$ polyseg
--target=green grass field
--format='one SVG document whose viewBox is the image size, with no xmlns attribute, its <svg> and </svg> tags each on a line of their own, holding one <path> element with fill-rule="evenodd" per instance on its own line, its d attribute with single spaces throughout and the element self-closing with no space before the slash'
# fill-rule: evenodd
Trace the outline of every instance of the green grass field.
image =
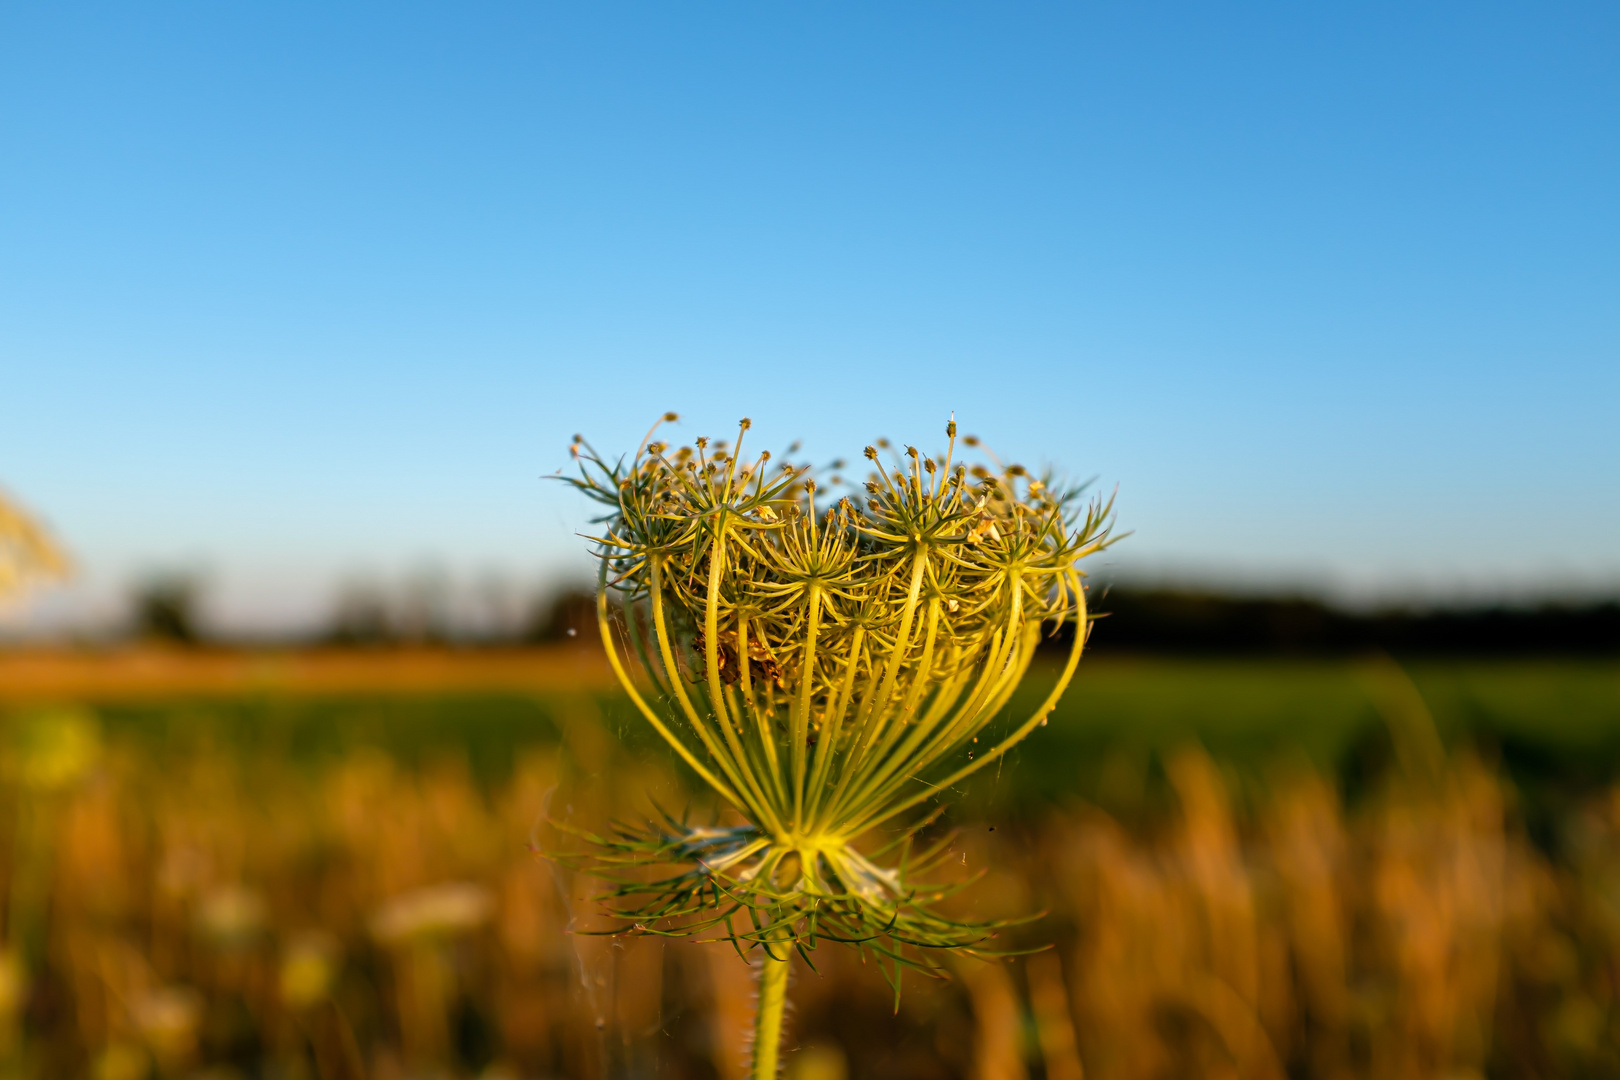
<svg viewBox="0 0 1620 1080">
<path fill-rule="evenodd" d="M 836 1047 L 847 1070 L 817 1074 L 798 1058 L 788 1080 L 1024 1076 L 1023 1060 L 1061 1061 L 1063 1040 L 1028 1033 L 1070 1028 L 1069 1073 L 1087 1075 L 1614 1076 L 1620 1068 L 1620 1013 L 1614 1012 L 1615 884 L 1620 875 L 1620 663 L 1427 663 L 1402 671 L 1387 663 L 1178 660 L 1089 658 L 1052 722 L 972 781 L 952 812 L 952 873 L 988 875 L 962 901 L 975 916 L 1049 912 L 1007 943 L 1056 946 L 1047 957 L 960 972 L 954 983 L 909 986 L 900 1012 L 875 968 L 830 949 L 796 983 L 795 1045 Z M 9 883 L 10 969 L 41 990 L 0 1004 L 0 1074 L 28 1076 L 247 1076 L 733 1076 L 751 1014 L 751 972 L 727 947 L 568 932 L 605 926 L 592 882 L 534 854 L 572 849 L 556 820 L 595 829 L 645 813 L 648 792 L 679 801 L 674 756 L 603 681 L 543 677 L 518 690 L 441 689 L 292 690 L 284 680 L 255 690 L 82 692 L 97 705 L 14 706 L 0 760 L 0 876 Z M 1222 1035 L 1188 1005 L 1187 988 L 1219 981 L 1259 1020 L 1288 1071 L 1235 1070 Z M 1010 712 L 1033 708 L 1054 675 L 1035 671 Z M 974 1065 L 979 1047 L 1002 1047 L 1010 1066 L 993 1073 Z M 1314 983 L 1297 976 L 1324 956 L 1342 958 Z M 1121 1058 L 1169 1063 L 1157 1072 L 1124 1070 Z M 1068 1004 L 1050 1011 L 1036 1001 L 1061 992 Z M 1486 1017 L 1488 1042 L 1466 1041 Z M 292 975 L 319 975 L 308 994 Z"/>
<path fill-rule="evenodd" d="M 976 779 L 968 796 L 985 811 L 1026 811 L 1075 799 L 1099 801 L 1117 812 L 1154 797 L 1159 753 L 1194 740 L 1238 774 L 1260 777 L 1271 763 L 1301 754 L 1351 785 L 1387 754 L 1386 723 L 1375 700 L 1376 669 L 1350 661 L 1123 659 L 1088 660 L 1048 725 L 1015 750 L 1002 769 Z M 374 745 L 405 761 L 463 754 L 477 777 L 500 781 L 521 746 L 556 740 L 569 722 L 596 715 L 621 742 L 672 759 L 623 700 L 611 695 L 457 693 L 317 697 L 269 696 L 228 700 L 104 705 L 97 710 L 109 737 L 135 740 L 154 750 L 187 751 L 205 743 L 247 754 L 316 762 Z M 1586 789 L 1620 773 L 1620 662 L 1425 662 L 1406 669 L 1446 743 L 1471 746 L 1499 762 L 1508 775 L 1530 794 Z M 1043 696 L 1050 679 L 1037 672 L 1020 692 L 1012 708 L 1028 710 Z"/>
</svg>

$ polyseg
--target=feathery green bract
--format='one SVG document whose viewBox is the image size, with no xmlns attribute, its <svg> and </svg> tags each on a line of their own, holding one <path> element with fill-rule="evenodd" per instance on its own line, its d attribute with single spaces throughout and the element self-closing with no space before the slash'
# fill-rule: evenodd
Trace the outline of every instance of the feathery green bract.
<svg viewBox="0 0 1620 1080">
<path fill-rule="evenodd" d="M 746 419 L 734 449 L 702 439 L 676 452 L 648 435 L 632 460 L 609 463 L 576 437 L 582 476 L 569 482 L 609 508 L 596 541 L 600 564 L 598 611 L 604 645 L 625 690 L 662 737 L 747 823 L 734 827 L 702 827 L 675 820 L 587 839 L 596 846 L 595 871 L 615 880 L 615 909 L 636 932 L 717 935 L 739 946 L 760 944 L 778 959 L 826 938 L 877 953 L 898 990 L 900 964 L 934 968 L 917 949 L 978 950 L 1004 923 L 965 923 L 944 918 L 934 907 L 951 889 L 920 884 L 948 853 L 948 839 L 915 852 L 917 831 L 938 813 L 910 823 L 885 848 L 863 854 L 855 842 L 878 827 L 919 814 L 921 805 L 1000 757 L 1046 719 L 1074 673 L 1088 629 L 1081 560 L 1109 543 L 1112 501 L 1087 503 L 1016 466 L 958 464 L 955 420 L 947 426 L 948 450 L 937 460 L 908 447 L 885 468 L 873 446 L 864 497 L 821 498 L 810 468 L 741 456 Z M 1031 716 L 995 723 L 1027 670 L 1044 629 L 1075 625 L 1066 663 L 1054 688 Z M 624 659 L 636 657 L 644 679 L 631 678 Z M 652 867 L 674 868 L 675 875 L 647 879 Z"/>
</svg>

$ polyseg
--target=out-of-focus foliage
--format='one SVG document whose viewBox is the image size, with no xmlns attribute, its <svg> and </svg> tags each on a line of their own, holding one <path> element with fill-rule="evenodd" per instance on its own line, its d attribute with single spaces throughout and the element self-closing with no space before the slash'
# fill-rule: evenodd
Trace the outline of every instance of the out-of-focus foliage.
<svg viewBox="0 0 1620 1080">
<path fill-rule="evenodd" d="M 276 722 L 292 705 L 261 702 L 258 727 L 230 703 L 127 710 L 11 707 L 0 730 L 0 893 L 6 904 L 0 966 L 0 1065 L 22 1077 L 741 1077 L 738 1038 L 751 1021 L 750 970 L 727 945 L 568 933 L 607 928 L 593 899 L 604 885 L 533 857 L 547 816 L 587 826 L 649 817 L 651 799 L 678 806 L 686 793 L 670 767 L 624 751 L 593 697 L 560 693 L 542 699 L 545 724 L 517 716 L 500 753 L 457 749 L 473 732 L 449 727 L 424 742 L 411 700 L 336 703 L 317 732 Z M 1110 811 L 1077 796 L 1014 816 L 964 820 L 948 866 L 988 877 L 959 898 L 961 915 L 983 919 L 1048 908 L 1015 942 L 1056 948 L 998 965 L 962 960 L 950 981 L 910 989 L 894 1015 L 886 983 L 851 952 L 817 953 L 819 975 L 798 966 L 786 1061 L 792 1080 L 986 1078 L 1605 1076 L 1620 1070 L 1615 978 L 1620 955 L 1620 786 L 1592 782 L 1532 808 L 1489 753 L 1445 749 L 1409 685 L 1379 671 L 1363 675 L 1385 751 L 1347 783 L 1303 756 L 1213 757 L 1190 738 L 1141 758 L 1137 783 L 1163 793 Z"/>
<path fill-rule="evenodd" d="M 201 583 L 194 577 L 181 573 L 167 573 L 153 576 L 141 582 L 132 594 L 134 634 L 140 640 L 175 645 L 190 645 L 198 643 L 202 636 L 198 616 L 198 603 L 201 593 Z"/>
<path fill-rule="evenodd" d="M 1310 596 L 1235 595 L 1209 591 L 1124 586 L 1109 589 L 1093 603 L 1108 621 L 1101 643 L 1106 652 L 1225 656 L 1252 655 L 1362 655 L 1378 650 L 1406 658 L 1420 656 L 1611 656 L 1620 650 L 1620 601 L 1599 596 L 1559 603 L 1428 608 L 1387 607 L 1370 611 L 1342 608 Z"/>
</svg>

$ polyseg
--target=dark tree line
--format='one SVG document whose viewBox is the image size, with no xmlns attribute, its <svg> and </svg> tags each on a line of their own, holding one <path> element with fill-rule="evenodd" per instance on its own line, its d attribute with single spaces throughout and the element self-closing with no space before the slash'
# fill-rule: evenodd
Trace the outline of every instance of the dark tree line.
<svg viewBox="0 0 1620 1080">
<path fill-rule="evenodd" d="M 1096 621 L 1091 646 L 1095 652 L 1191 655 L 1349 655 L 1378 651 L 1399 655 L 1515 656 L 1620 656 L 1620 601 L 1407 610 L 1351 611 L 1312 598 L 1239 596 L 1210 591 L 1118 587 L 1093 589 L 1089 602 Z M 457 622 L 443 596 L 426 589 L 406 590 L 393 598 L 371 589 L 348 589 L 338 597 L 327 624 L 310 642 L 341 647 L 372 647 L 405 644 L 519 645 L 596 639 L 595 597 L 577 586 L 535 595 L 516 592 L 486 598 L 487 606 L 505 613 L 498 618 Z M 196 613 L 203 589 L 195 578 L 168 576 L 146 580 L 133 594 L 133 637 L 184 646 L 203 644 L 210 640 Z M 1063 646 L 1068 639 L 1066 630 L 1053 636 L 1052 645 Z"/>
<path fill-rule="evenodd" d="M 1241 597 L 1201 591 L 1117 587 L 1093 592 L 1090 605 L 1098 617 L 1090 647 L 1101 651 L 1217 655 L 1341 655 L 1379 651 L 1397 655 L 1489 655 L 1620 656 L 1620 601 L 1414 610 L 1348 611 L 1314 599 L 1295 597 Z"/>
</svg>

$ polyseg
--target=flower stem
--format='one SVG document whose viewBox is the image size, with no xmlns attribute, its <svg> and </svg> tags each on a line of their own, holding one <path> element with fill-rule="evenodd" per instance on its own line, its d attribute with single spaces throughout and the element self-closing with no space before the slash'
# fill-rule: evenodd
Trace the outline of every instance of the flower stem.
<svg viewBox="0 0 1620 1080">
<path fill-rule="evenodd" d="M 774 948 L 783 952 L 782 959 L 774 959 L 769 950 L 764 950 L 758 973 L 758 1000 L 753 1051 L 753 1062 L 750 1074 L 751 1080 L 776 1080 L 779 1069 L 779 1058 L 788 983 L 790 947 L 786 942 L 774 942 Z"/>
</svg>

